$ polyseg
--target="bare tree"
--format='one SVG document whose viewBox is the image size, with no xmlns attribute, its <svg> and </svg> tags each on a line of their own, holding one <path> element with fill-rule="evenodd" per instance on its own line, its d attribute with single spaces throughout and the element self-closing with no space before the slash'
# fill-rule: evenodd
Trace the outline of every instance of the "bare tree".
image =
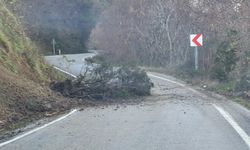
<svg viewBox="0 0 250 150">
<path fill-rule="evenodd" d="M 249 44 L 248 39 L 250 38 L 249 29 L 250 19 L 244 19 L 245 17 L 250 16 L 249 5 L 249 1 L 241 0 L 220 0 L 216 1 L 208 0 L 177 0 L 179 1 L 171 0 L 139 0 L 135 1 L 131 0 L 122 0 L 114 2 L 111 8 L 104 12 L 100 21 L 92 33 L 90 41 L 99 49 L 106 50 L 111 56 L 114 61 L 124 61 L 136 63 L 153 66 L 179 66 L 188 63 L 192 60 L 192 51 L 189 46 L 189 34 L 194 33 L 203 33 L 205 36 L 205 44 L 200 51 L 200 59 L 199 59 L 202 69 L 211 69 L 213 64 L 219 42 L 222 41 L 225 36 L 228 29 L 232 29 L 237 31 L 241 40 L 239 50 L 238 55 L 244 55 L 244 52 L 248 50 Z"/>
</svg>

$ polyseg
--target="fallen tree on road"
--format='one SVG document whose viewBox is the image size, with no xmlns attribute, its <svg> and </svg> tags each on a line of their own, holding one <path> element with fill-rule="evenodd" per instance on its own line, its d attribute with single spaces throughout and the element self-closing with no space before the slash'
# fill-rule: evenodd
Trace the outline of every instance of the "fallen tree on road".
<svg viewBox="0 0 250 150">
<path fill-rule="evenodd" d="M 99 100 L 103 100 L 111 98 L 127 98 L 137 96 L 145 96 L 150 95 L 150 91 L 153 85 L 146 73 L 146 72 L 138 68 L 132 67 L 124 67 L 126 66 L 118 67 L 114 67 L 108 64 L 101 64 L 95 65 L 91 64 L 85 71 L 85 72 L 74 80 L 68 79 L 62 82 L 53 82 L 51 85 L 51 89 L 59 92 L 63 94 L 64 96 L 72 98 L 85 98 Z"/>
</svg>

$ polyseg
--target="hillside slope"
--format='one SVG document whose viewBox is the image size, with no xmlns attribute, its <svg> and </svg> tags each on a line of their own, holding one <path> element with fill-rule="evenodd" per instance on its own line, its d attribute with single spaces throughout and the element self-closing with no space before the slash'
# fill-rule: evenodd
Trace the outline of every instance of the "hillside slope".
<svg viewBox="0 0 250 150">
<path fill-rule="evenodd" d="M 42 117 L 45 113 L 57 111 L 61 106 L 57 104 L 65 100 L 61 96 L 54 93 L 48 88 L 48 84 L 51 79 L 53 75 L 53 70 L 44 64 L 42 57 L 39 55 L 38 50 L 31 42 L 24 32 L 22 26 L 17 19 L 6 7 L 5 3 L 1 0 L 0 1 L 0 71 L 0 133 L 7 128 L 7 129 L 14 128 L 21 122 L 29 121 L 35 119 Z M 63 105 L 66 105 L 65 101 Z"/>
</svg>

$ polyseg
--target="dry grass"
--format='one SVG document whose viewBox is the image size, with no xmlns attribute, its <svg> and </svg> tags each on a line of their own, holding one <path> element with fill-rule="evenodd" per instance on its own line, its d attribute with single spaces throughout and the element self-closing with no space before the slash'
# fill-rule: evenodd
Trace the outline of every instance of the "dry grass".
<svg viewBox="0 0 250 150">
<path fill-rule="evenodd" d="M 42 86 L 38 83 L 24 77 L 25 76 L 18 75 L 8 70 L 1 66 L 0 67 L 0 98 L 0 122 L 4 122 L 4 128 L 10 129 L 20 122 L 29 119 L 29 120 L 38 119 L 42 117 L 47 113 L 53 113 L 55 112 L 60 113 L 60 111 L 65 110 L 71 108 L 73 103 L 70 102 L 70 100 L 64 98 L 60 95 L 51 91 L 47 86 Z"/>
<path fill-rule="evenodd" d="M 50 68 L 44 64 L 41 54 L 39 55 L 37 48 L 34 46 L 24 32 L 22 26 L 17 19 L 6 7 L 3 0 L 0 0 L 0 71 L 0 131 L 4 128 L 11 128 L 22 121 L 27 119 L 31 120 L 40 118 L 47 112 L 56 112 L 60 110 L 64 110 L 70 107 L 71 103 L 68 103 L 68 100 L 63 98 L 59 95 L 53 92 L 49 89 L 48 84 L 50 80 L 54 75 Z"/>
</svg>

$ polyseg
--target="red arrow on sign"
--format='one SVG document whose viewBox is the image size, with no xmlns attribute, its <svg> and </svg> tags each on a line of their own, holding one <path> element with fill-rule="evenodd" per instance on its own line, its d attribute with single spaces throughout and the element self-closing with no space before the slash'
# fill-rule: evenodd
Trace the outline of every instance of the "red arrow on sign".
<svg viewBox="0 0 250 150">
<path fill-rule="evenodd" d="M 199 41 L 198 43 L 198 39 L 202 36 L 202 34 L 198 34 L 193 38 L 192 42 L 193 42 L 198 46 L 202 46 L 202 45 Z"/>
</svg>

